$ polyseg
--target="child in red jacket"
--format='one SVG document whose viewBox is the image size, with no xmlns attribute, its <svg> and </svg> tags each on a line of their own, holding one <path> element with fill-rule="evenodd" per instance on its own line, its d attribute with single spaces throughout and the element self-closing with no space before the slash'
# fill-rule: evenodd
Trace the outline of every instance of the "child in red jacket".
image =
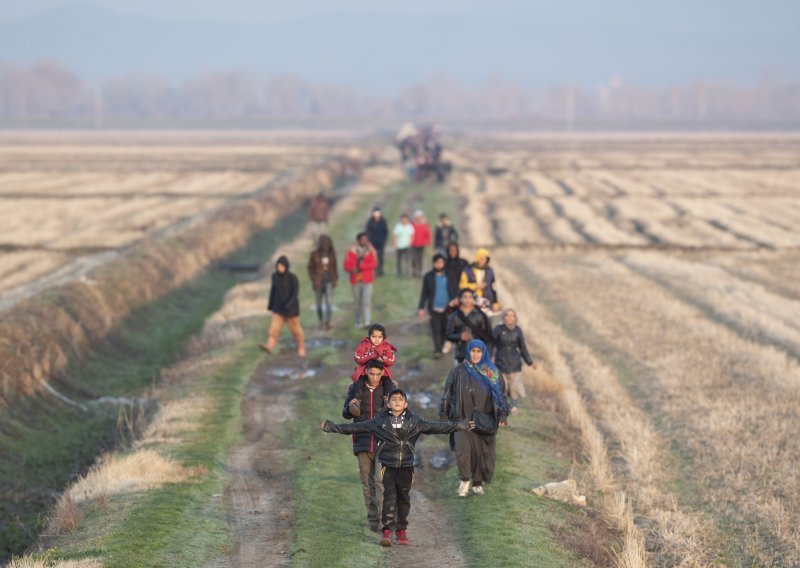
<svg viewBox="0 0 800 568">
<path fill-rule="evenodd" d="M 351 380 L 355 381 L 365 374 L 366 365 L 367 361 L 374 359 L 380 360 L 384 366 L 384 376 L 391 378 L 391 373 L 390 368 L 396 361 L 397 348 L 386 340 L 386 331 L 383 325 L 377 324 L 372 324 L 368 330 L 368 336 L 362 339 L 356 348 L 354 354 L 354 360 L 358 365 L 354 370 Z"/>
</svg>

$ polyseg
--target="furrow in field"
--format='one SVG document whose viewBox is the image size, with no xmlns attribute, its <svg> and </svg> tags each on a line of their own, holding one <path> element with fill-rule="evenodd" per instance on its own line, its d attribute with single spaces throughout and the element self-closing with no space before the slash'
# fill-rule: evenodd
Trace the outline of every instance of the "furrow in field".
<svg viewBox="0 0 800 568">
<path fill-rule="evenodd" d="M 617 523 L 633 522 L 631 513 L 614 505 L 614 499 L 626 495 L 634 505 L 632 513 L 646 533 L 646 546 L 657 566 L 699 566 L 713 564 L 717 559 L 723 538 L 705 514 L 680 507 L 669 487 L 676 474 L 671 469 L 668 442 L 657 430 L 650 417 L 619 381 L 614 371 L 597 353 L 570 334 L 546 297 L 537 286 L 531 287 L 531 272 L 524 267 L 538 264 L 544 258 L 539 256 L 533 261 L 516 253 L 497 255 L 498 266 L 523 268 L 501 270 L 501 281 L 504 285 L 503 296 L 513 301 L 513 306 L 520 316 L 520 323 L 558 381 L 564 386 L 566 410 L 582 432 L 588 460 L 597 488 L 606 494 L 606 512 Z"/>
<path fill-rule="evenodd" d="M 615 362 L 625 377 L 630 390 L 659 425 L 658 431 L 674 447 L 674 457 L 684 473 L 678 486 L 685 486 L 681 500 L 710 510 L 718 523 L 732 534 L 738 564 L 797 565 L 800 561 L 800 479 L 794 473 L 800 457 L 800 439 L 796 435 L 800 422 L 800 366 L 779 349 L 747 341 L 723 325 L 707 318 L 704 312 L 619 263 L 600 255 L 580 258 L 541 258 L 528 270 L 546 291 L 548 302 L 557 309 L 576 335 Z"/>
<path fill-rule="evenodd" d="M 800 361 L 800 302 L 773 294 L 761 286 L 738 279 L 718 267 L 701 262 L 684 260 L 680 258 L 631 253 L 625 256 L 623 262 L 633 270 L 667 288 L 684 301 L 696 306 L 713 319 L 729 327 L 742 337 L 776 347 Z"/>
</svg>

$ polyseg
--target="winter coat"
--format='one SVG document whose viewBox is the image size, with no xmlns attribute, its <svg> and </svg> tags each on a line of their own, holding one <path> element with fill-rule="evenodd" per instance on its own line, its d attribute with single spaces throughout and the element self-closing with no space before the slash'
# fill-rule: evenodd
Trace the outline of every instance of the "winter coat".
<svg viewBox="0 0 800 568">
<path fill-rule="evenodd" d="M 434 243 L 435 248 L 440 249 L 446 249 L 449 244 L 458 242 L 458 233 L 452 225 L 443 226 L 441 225 L 437 225 L 435 230 Z"/>
<path fill-rule="evenodd" d="M 385 247 L 388 237 L 388 227 L 385 220 L 382 216 L 377 222 L 374 218 L 370 218 L 366 224 L 365 231 L 370 242 L 375 248 L 380 249 Z"/>
<path fill-rule="evenodd" d="M 373 419 L 377 414 L 384 410 L 388 395 L 397 385 L 390 377 L 384 375 L 375 389 L 370 390 L 367 385 L 367 377 L 363 376 L 350 385 L 344 404 L 342 415 L 345 419 L 351 419 L 355 422 L 362 422 Z M 375 452 L 378 444 L 374 434 L 370 433 L 353 434 L 353 450 L 354 454 L 362 452 Z M 360 412 L 358 416 L 353 416 L 350 410 L 350 402 L 354 399 L 358 399 Z"/>
<path fill-rule="evenodd" d="M 436 272 L 432 270 L 423 275 L 422 286 L 417 310 L 426 309 L 429 314 L 434 314 L 433 303 L 436 290 Z M 449 293 L 449 281 L 448 284 L 448 301 L 454 298 Z M 444 311 L 448 311 L 446 307 Z"/>
<path fill-rule="evenodd" d="M 484 267 L 484 274 L 483 281 L 486 285 L 485 289 L 480 289 L 477 284 L 477 280 L 475 271 L 478 268 L 474 265 L 470 265 L 463 270 L 459 284 L 460 289 L 466 288 L 475 291 L 479 297 L 485 297 L 492 304 L 497 302 L 497 294 L 494 287 L 495 281 L 493 269 L 488 265 Z"/>
<path fill-rule="evenodd" d="M 382 465 L 395 468 L 406 467 L 413 467 L 415 445 L 420 435 L 425 434 L 445 434 L 469 429 L 469 424 L 467 419 L 457 422 L 440 422 L 428 421 L 418 415 L 406 410 L 401 414 L 402 420 L 402 426 L 398 428 L 393 427 L 392 422 L 393 414 L 387 409 L 371 420 L 344 424 L 336 424 L 327 419 L 324 424 L 324 431 L 346 434 L 373 433 L 378 440 L 376 457 Z"/>
<path fill-rule="evenodd" d="M 467 342 L 461 340 L 461 334 L 468 329 L 475 339 L 481 339 L 490 349 L 493 344 L 491 325 L 487 316 L 479 308 L 474 308 L 466 317 L 476 328 L 482 332 L 480 335 L 476 335 L 462 320 L 459 316 L 461 309 L 457 310 L 449 315 L 447 323 L 446 336 L 448 340 L 456 344 L 454 357 L 462 361 L 466 356 L 466 350 Z"/>
<path fill-rule="evenodd" d="M 483 389 L 470 374 L 466 367 L 466 363 L 462 363 L 451 369 L 446 380 L 442 398 L 441 398 L 439 410 L 440 419 L 445 420 L 458 421 L 471 418 L 476 405 L 473 401 L 473 395 L 478 405 L 479 411 L 488 413 L 488 403 L 483 407 L 479 401 L 485 401 L 488 395 L 491 399 L 491 412 L 498 422 L 506 422 L 510 411 L 510 407 L 507 400 L 505 380 L 501 377 L 498 381 L 499 398 L 493 394 L 492 389 Z"/>
<path fill-rule="evenodd" d="M 419 223 L 415 222 L 413 223 L 414 229 L 414 235 L 412 241 L 412 247 L 425 247 L 431 245 L 431 234 L 430 227 L 427 223 L 421 222 Z"/>
<path fill-rule="evenodd" d="M 295 274 L 289 272 L 289 263 L 285 256 L 281 256 L 275 264 L 284 264 L 287 269 L 285 273 L 280 273 L 276 270 L 272 275 L 268 306 L 267 310 L 284 317 L 294 317 L 299 316 L 299 281 Z"/>
<path fill-rule="evenodd" d="M 512 330 L 504 324 L 500 324 L 495 327 L 493 331 L 494 345 L 494 357 L 495 363 L 501 373 L 513 373 L 521 371 L 523 358 L 527 365 L 531 365 L 533 361 L 527 349 L 523 333 L 519 326 L 515 326 Z"/>
<path fill-rule="evenodd" d="M 375 248 L 370 246 L 368 251 L 363 257 L 359 257 L 358 253 L 354 245 L 348 251 L 345 257 L 343 267 L 350 275 L 350 281 L 351 285 L 355 285 L 359 282 L 366 284 L 374 282 L 374 274 L 377 267 L 377 258 Z"/>
<path fill-rule="evenodd" d="M 326 277 L 335 288 L 338 281 L 338 269 L 336 255 L 329 237 L 324 235 L 320 237 L 320 246 L 310 254 L 308 266 L 308 273 L 314 290 L 319 292 Z M 323 239 L 327 239 L 327 245 L 325 240 Z"/>
<path fill-rule="evenodd" d="M 464 259 L 457 255 L 456 257 L 446 256 L 445 271 L 447 275 L 449 292 L 451 298 L 457 298 L 460 289 L 459 285 L 462 273 L 469 264 L 466 259 Z"/>
<path fill-rule="evenodd" d="M 354 360 L 357 364 L 352 376 L 352 380 L 355 381 L 366 374 L 366 364 L 369 360 L 378 359 L 384 363 L 384 376 L 391 378 L 391 372 L 390 368 L 396 361 L 396 356 L 397 348 L 386 340 L 382 341 L 378 346 L 374 346 L 368 337 L 365 337 L 357 346 L 354 353 Z"/>
</svg>

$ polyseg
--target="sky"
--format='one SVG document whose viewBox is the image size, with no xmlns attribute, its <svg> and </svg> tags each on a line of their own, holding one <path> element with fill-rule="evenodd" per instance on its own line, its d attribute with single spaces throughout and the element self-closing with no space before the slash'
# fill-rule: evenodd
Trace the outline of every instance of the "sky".
<svg viewBox="0 0 800 568">
<path fill-rule="evenodd" d="M 139 0 L 135 3 L 125 0 L 93 0 L 83 3 L 108 8 L 127 14 L 167 19 L 193 19 L 238 22 L 278 22 L 333 12 L 381 12 L 415 14 L 460 12 L 490 17 L 501 14 L 529 19 L 533 22 L 540 18 L 570 20 L 590 23 L 613 24 L 644 29 L 678 29 L 697 31 L 708 28 L 736 32 L 781 30 L 788 31 L 800 27 L 800 1 L 794 0 L 504 0 L 406 0 L 399 2 L 382 2 L 374 0 L 240 0 Z M 0 21 L 13 21 L 26 18 L 56 7 L 76 3 L 63 0 L 0 0 Z"/>
<path fill-rule="evenodd" d="M 292 73 L 308 80 L 349 84 L 372 90 L 393 89 L 443 73 L 468 82 L 484 82 L 498 75 L 528 87 L 574 82 L 588 86 L 618 76 L 641 84 L 659 86 L 703 80 L 750 82 L 771 77 L 800 81 L 800 0 L 406 0 L 391 3 L 372 0 L 136 0 L 83 0 L 0 0 L 0 61 L 27 64 L 46 59 L 58 60 L 92 82 L 130 73 L 150 73 L 180 80 L 204 71 L 241 70 L 271 74 Z M 87 6 L 111 11 L 115 17 L 97 13 Z"/>
</svg>

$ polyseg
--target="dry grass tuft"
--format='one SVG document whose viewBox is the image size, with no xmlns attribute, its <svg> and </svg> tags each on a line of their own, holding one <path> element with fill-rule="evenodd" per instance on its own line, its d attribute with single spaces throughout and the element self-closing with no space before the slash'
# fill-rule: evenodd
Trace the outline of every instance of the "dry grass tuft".
<svg viewBox="0 0 800 568">
<path fill-rule="evenodd" d="M 51 534 L 60 534 L 73 532 L 79 525 L 83 517 L 83 513 L 71 495 L 65 494 L 59 500 L 52 512 L 48 522 L 48 529 Z"/>
<path fill-rule="evenodd" d="M 111 496 L 140 492 L 171 483 L 178 483 L 190 481 L 205 474 L 207 469 L 200 467 L 186 467 L 163 456 L 154 450 L 145 449 L 126 455 L 109 454 L 82 478 L 67 490 L 65 502 L 69 500 L 79 503 Z"/>
<path fill-rule="evenodd" d="M 225 346 L 234 344 L 242 340 L 244 336 L 241 328 L 235 325 L 227 324 L 220 325 L 206 325 L 201 334 L 193 336 L 188 341 L 185 349 L 187 354 L 191 356 L 200 356 L 207 355 L 209 351 Z"/>
<path fill-rule="evenodd" d="M 202 422 L 202 416 L 211 410 L 214 403 L 206 396 L 196 394 L 186 398 L 166 401 L 162 403 L 158 411 L 144 430 L 141 439 L 136 442 L 135 447 L 140 447 L 154 443 L 178 443 L 185 434 L 196 430 Z"/>
</svg>

